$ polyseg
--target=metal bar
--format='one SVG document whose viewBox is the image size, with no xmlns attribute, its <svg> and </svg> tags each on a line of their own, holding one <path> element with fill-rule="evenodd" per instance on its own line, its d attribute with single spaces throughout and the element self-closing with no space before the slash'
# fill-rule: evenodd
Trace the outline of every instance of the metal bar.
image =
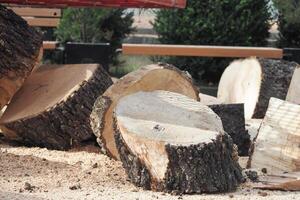
<svg viewBox="0 0 300 200">
<path fill-rule="evenodd" d="M 123 49 L 123 54 L 128 55 L 150 55 L 173 56 L 182 56 L 205 57 L 225 57 L 240 58 L 256 56 L 257 57 L 272 58 L 276 58 L 281 59 L 283 56 L 283 50 L 276 48 L 252 47 L 242 47 L 220 46 L 203 46 L 181 45 L 166 45 L 132 44 L 123 44 L 122 51 Z"/>
</svg>

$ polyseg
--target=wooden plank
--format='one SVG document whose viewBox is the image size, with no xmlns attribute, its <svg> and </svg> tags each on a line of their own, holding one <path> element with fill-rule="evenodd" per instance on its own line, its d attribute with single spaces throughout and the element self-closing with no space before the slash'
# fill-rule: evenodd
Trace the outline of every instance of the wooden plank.
<svg viewBox="0 0 300 200">
<path fill-rule="evenodd" d="M 60 20 L 59 18 L 41 18 L 27 17 L 23 17 L 28 23 L 30 26 L 45 27 L 58 27 Z"/>
<path fill-rule="evenodd" d="M 276 48 L 251 47 L 242 47 L 220 46 L 204 46 L 182 45 L 165 45 L 131 44 L 123 44 L 123 53 L 126 55 L 150 55 L 173 56 L 184 56 L 207 57 L 227 57 L 240 58 L 256 56 L 256 57 L 271 58 L 283 58 L 283 50 Z"/>
<path fill-rule="evenodd" d="M 44 41 L 43 44 L 43 49 L 46 50 L 53 50 L 57 48 L 58 42 L 56 41 Z"/>
<path fill-rule="evenodd" d="M 9 7 L 7 8 L 11 9 L 17 14 L 24 17 L 53 17 L 60 18 L 61 16 L 61 9 L 49 8 L 41 8 L 23 7 Z"/>
</svg>

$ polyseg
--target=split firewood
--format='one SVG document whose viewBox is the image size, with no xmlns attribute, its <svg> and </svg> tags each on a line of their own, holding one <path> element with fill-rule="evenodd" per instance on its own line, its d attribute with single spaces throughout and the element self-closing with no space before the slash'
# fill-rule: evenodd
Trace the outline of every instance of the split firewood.
<svg viewBox="0 0 300 200">
<path fill-rule="evenodd" d="M 297 63 L 280 60 L 260 59 L 251 58 L 249 59 L 235 61 L 227 67 L 221 78 L 218 91 L 218 98 L 224 103 L 245 103 L 245 119 L 258 118 L 263 118 L 266 112 L 270 98 L 273 97 L 281 99 L 286 99 L 287 94 L 293 74 L 298 64 Z"/>
<path fill-rule="evenodd" d="M 30 145 L 45 147 L 52 149 L 68 149 L 72 147 L 84 145 L 95 141 L 96 139 L 92 131 L 90 124 L 90 116 L 94 102 L 112 83 L 111 78 L 102 67 L 96 64 L 79 65 L 43 66 L 39 68 L 28 78 L 23 86 L 14 97 L 8 107 L 1 119 L 0 124 L 5 127 L 4 134 L 8 137 L 13 134 L 15 134 L 22 138 L 22 141 Z"/>
<path fill-rule="evenodd" d="M 156 91 L 154 92 L 139 92 L 122 98 L 119 102 L 115 109 L 114 116 L 114 127 L 116 142 L 122 163 L 130 179 L 135 185 L 148 189 L 159 191 L 186 193 L 213 193 L 233 191 L 243 180 L 240 167 L 238 163 L 238 159 L 236 147 L 233 143 L 231 138 L 224 132 L 220 118 L 209 108 L 201 103 L 180 94 L 164 91 Z"/>
<path fill-rule="evenodd" d="M 287 172 L 294 172 L 300 170 L 300 150 L 299 146 L 300 142 L 300 106 L 289 102 L 274 98 L 271 98 L 268 110 L 260 128 L 257 137 L 254 142 L 248 165 L 248 167 L 259 169 L 264 169 L 270 174 L 275 174 Z"/>
<path fill-rule="evenodd" d="M 229 134 L 233 140 L 233 141 L 238 147 L 239 156 L 248 156 L 249 150 L 251 143 L 250 136 L 246 130 L 245 127 L 244 108 L 244 104 L 220 104 L 218 105 L 209 105 L 210 108 L 221 118 L 222 122 L 225 132 Z"/>
<path fill-rule="evenodd" d="M 165 90 L 180 93 L 198 101 L 199 99 L 199 92 L 193 84 L 192 79 L 185 73 L 172 66 L 164 64 L 160 64 L 156 65 L 149 65 L 127 75 L 122 78 L 108 89 L 96 102 L 91 116 L 93 129 L 103 153 L 107 154 L 115 159 L 119 159 L 119 157 L 115 142 L 112 124 L 112 117 L 113 111 L 119 100 L 121 98 L 127 95 L 140 91 L 144 91 Z"/>
<path fill-rule="evenodd" d="M 286 100 L 291 102 L 293 103 L 300 104 L 300 66 L 298 65 L 294 73 L 290 86 L 287 96 Z"/>
<path fill-rule="evenodd" d="M 0 5 L 0 111 L 10 101 L 13 96 L 19 89 L 22 85 L 27 76 L 29 75 L 34 67 L 39 61 L 39 54 L 42 47 L 42 35 L 36 31 L 32 28 L 28 26 L 27 22 L 17 15 L 12 11 Z"/>
</svg>

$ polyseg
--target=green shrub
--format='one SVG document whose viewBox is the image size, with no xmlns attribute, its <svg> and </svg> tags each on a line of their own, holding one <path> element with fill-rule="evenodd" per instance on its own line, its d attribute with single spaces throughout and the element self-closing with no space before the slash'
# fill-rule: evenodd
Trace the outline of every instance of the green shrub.
<svg viewBox="0 0 300 200">
<path fill-rule="evenodd" d="M 62 42 L 70 41 L 79 42 L 92 43 L 96 43 L 101 42 L 110 43 L 111 47 L 111 61 L 115 61 L 116 57 L 115 50 L 121 47 L 122 40 L 135 29 L 132 28 L 133 20 L 133 12 L 129 12 L 123 9 L 105 9 L 83 8 L 68 8 L 63 11 L 63 16 L 61 20 L 60 24 L 56 32 L 57 39 Z"/>
<path fill-rule="evenodd" d="M 279 47 L 300 47 L 300 0 L 274 0 L 274 4 L 276 8 L 277 8 L 279 13 L 278 22 L 280 34 L 280 36 L 278 44 Z"/>
<path fill-rule="evenodd" d="M 270 25 L 269 22 L 271 15 L 268 8 L 268 4 L 269 0 L 189 0 L 186 9 L 169 10 L 165 9 L 158 11 L 154 24 L 155 29 L 159 35 L 160 42 L 166 44 L 206 45 L 246 46 L 265 46 L 267 43 L 266 39 L 268 38 Z M 231 59 L 227 59 L 180 57 L 166 58 L 164 61 L 174 64 L 182 69 L 187 70 L 191 73 L 194 78 L 214 82 L 218 81 L 224 69 Z"/>
</svg>

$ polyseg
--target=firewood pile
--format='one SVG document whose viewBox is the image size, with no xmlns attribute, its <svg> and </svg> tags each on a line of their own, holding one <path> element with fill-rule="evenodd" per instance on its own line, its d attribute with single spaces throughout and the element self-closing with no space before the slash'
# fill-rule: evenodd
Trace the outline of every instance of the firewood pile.
<svg viewBox="0 0 300 200">
<path fill-rule="evenodd" d="M 300 147 L 300 87 L 300 72 L 298 63 L 276 60 L 251 58 L 235 61 L 226 69 L 221 79 L 217 98 L 201 94 L 189 74 L 167 64 L 155 64 L 143 67 L 114 82 L 109 75 L 100 65 L 94 64 L 66 65 L 40 65 L 40 51 L 42 47 L 42 37 L 37 31 L 29 27 L 25 21 L 6 8 L 0 6 L 0 110 L 5 106 L 7 107 L 0 120 L 0 127 L 7 140 L 17 140 L 23 144 L 60 150 L 67 150 L 88 145 L 97 145 L 103 153 L 112 158 L 121 161 L 130 181 L 137 186 L 150 190 L 184 194 L 199 193 L 217 193 L 233 191 L 250 178 L 253 182 L 251 187 L 267 189 L 292 190 L 300 190 Z M 248 157 L 246 172 L 238 157 Z"/>
</svg>

